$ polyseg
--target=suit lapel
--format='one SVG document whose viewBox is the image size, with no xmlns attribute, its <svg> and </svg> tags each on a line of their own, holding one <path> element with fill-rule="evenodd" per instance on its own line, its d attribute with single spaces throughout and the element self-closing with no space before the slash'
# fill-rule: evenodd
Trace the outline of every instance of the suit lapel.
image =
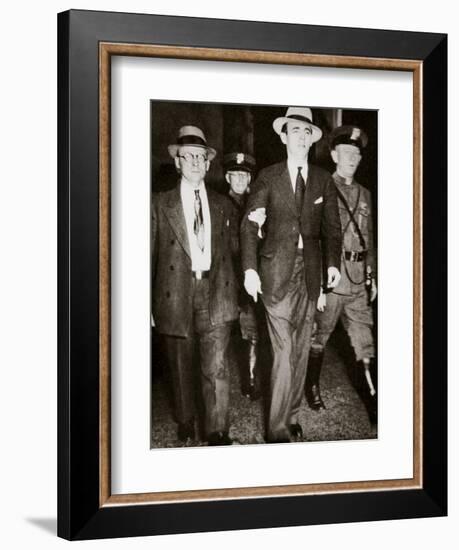
<svg viewBox="0 0 459 550">
<path fill-rule="evenodd" d="M 207 188 L 207 194 L 210 214 L 211 224 L 211 253 L 212 263 L 216 260 L 221 249 L 221 246 L 219 246 L 219 241 L 221 230 L 221 226 L 223 218 L 221 210 L 218 201 L 216 201 L 212 191 Z"/>
<path fill-rule="evenodd" d="M 178 184 L 171 192 L 168 203 L 164 205 L 164 210 L 172 229 L 176 235 L 177 239 L 189 257 L 191 258 L 191 255 L 186 226 L 185 217 L 182 204 L 180 190 L 180 184 Z"/>
<path fill-rule="evenodd" d="M 308 176 L 306 181 L 305 196 L 304 195 L 303 209 L 307 211 L 311 209 L 313 204 L 313 199 L 317 193 L 316 192 L 317 180 L 315 171 L 313 166 L 309 164 L 308 171 Z"/>
</svg>

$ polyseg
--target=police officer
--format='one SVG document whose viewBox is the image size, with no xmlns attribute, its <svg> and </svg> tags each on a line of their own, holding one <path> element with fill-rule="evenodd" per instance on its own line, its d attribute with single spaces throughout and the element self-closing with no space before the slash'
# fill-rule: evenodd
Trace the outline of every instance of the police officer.
<svg viewBox="0 0 459 550">
<path fill-rule="evenodd" d="M 373 317 L 371 302 L 375 299 L 377 291 L 375 279 L 376 270 L 375 253 L 373 238 L 373 222 L 371 192 L 353 178 L 361 160 L 363 150 L 366 146 L 368 139 L 364 131 L 358 127 L 346 125 L 337 128 L 329 135 L 331 156 L 336 165 L 336 170 L 332 177 L 336 185 L 342 232 L 343 247 L 341 261 L 341 280 L 337 287 L 319 297 L 316 319 L 317 329 L 311 349 L 305 387 L 305 392 L 308 404 L 314 411 L 325 407 L 320 392 L 319 382 L 325 346 L 339 319 L 349 337 L 354 350 L 357 363 L 356 372 L 358 387 L 368 412 L 370 421 L 376 424 L 376 380 L 374 360 L 375 354 L 374 341 L 372 333 Z"/>
<path fill-rule="evenodd" d="M 260 398 L 260 377 L 256 371 L 257 357 L 257 346 L 259 335 L 255 305 L 245 291 L 243 287 L 243 276 L 240 257 L 239 247 L 233 247 L 233 259 L 236 275 L 239 280 L 240 285 L 239 302 L 239 326 L 242 339 L 247 343 L 247 350 L 244 349 L 244 364 L 242 370 L 242 393 L 252 400 Z M 250 191 L 250 183 L 256 166 L 255 159 L 249 154 L 241 152 L 233 152 L 224 156 L 223 162 L 226 181 L 229 185 L 229 195 L 233 208 L 233 214 L 232 223 L 239 227 L 246 208 L 247 198 Z M 264 223 L 263 219 L 260 224 Z"/>
</svg>

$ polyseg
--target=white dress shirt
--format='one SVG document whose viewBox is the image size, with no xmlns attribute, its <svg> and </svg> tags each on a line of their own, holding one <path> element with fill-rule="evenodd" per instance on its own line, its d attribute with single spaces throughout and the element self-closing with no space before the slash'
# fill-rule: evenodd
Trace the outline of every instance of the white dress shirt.
<svg viewBox="0 0 459 550">
<path fill-rule="evenodd" d="M 182 205 L 184 213 L 191 256 L 192 264 L 192 270 L 196 271 L 200 270 L 205 271 L 210 270 L 211 262 L 211 225 L 209 205 L 207 194 L 204 182 L 201 182 L 197 188 L 193 187 L 190 183 L 182 179 L 180 188 Z M 202 208 L 204 227 L 204 249 L 202 252 L 199 246 L 194 231 L 195 212 L 194 208 L 195 196 L 195 189 L 198 189 Z"/>
<path fill-rule="evenodd" d="M 295 195 L 296 181 L 298 173 L 298 167 L 301 166 L 301 174 L 303 178 L 305 183 L 306 188 L 308 173 L 308 163 L 306 162 L 302 165 L 292 159 L 289 158 L 287 162 L 288 169 L 292 186 L 293 192 Z M 298 243 L 298 248 L 303 250 L 303 241 L 300 233 Z"/>
</svg>

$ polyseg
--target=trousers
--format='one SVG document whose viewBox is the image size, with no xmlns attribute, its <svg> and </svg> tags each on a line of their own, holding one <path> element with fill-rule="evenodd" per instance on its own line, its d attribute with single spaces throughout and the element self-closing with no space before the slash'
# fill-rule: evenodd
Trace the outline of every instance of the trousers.
<svg viewBox="0 0 459 550">
<path fill-rule="evenodd" d="M 316 302 L 309 299 L 305 280 L 304 265 L 302 251 L 298 251 L 295 260 L 294 266 L 286 295 L 280 301 L 273 303 L 268 300 L 264 301 L 268 330 L 273 354 L 273 361 L 271 375 L 271 390 L 267 437 L 270 442 L 291 440 L 289 426 L 297 422 L 304 389 L 314 316 Z"/>
<path fill-rule="evenodd" d="M 372 333 L 373 321 L 373 316 L 371 307 L 368 302 L 368 297 L 364 286 L 360 293 L 349 295 L 343 295 L 334 293 L 334 292 L 327 294 L 327 303 L 324 311 L 316 313 L 317 330 L 314 339 L 314 346 L 324 348 L 337 323 L 340 319 L 349 337 L 351 344 L 354 349 L 356 360 L 359 361 L 365 358 L 373 358 L 375 354 L 374 341 Z"/>
<path fill-rule="evenodd" d="M 206 436 L 217 431 L 226 432 L 229 428 L 229 381 L 228 348 L 230 339 L 231 323 L 212 325 L 210 321 L 209 308 L 209 279 L 193 280 L 193 313 L 192 317 L 193 327 L 190 338 L 165 335 L 165 345 L 172 381 L 176 420 L 180 423 L 192 422 L 197 410 L 195 400 L 198 394 L 196 384 L 198 374 L 204 407 L 204 425 Z M 194 356 L 195 346 L 199 351 L 199 373 L 194 372 Z"/>
</svg>

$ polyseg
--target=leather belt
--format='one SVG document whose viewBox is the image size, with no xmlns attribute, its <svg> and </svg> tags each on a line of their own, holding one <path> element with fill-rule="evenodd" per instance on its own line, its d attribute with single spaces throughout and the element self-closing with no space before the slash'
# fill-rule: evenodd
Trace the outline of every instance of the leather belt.
<svg viewBox="0 0 459 550">
<path fill-rule="evenodd" d="M 200 270 L 195 270 L 197 271 L 192 271 L 193 278 L 197 280 L 200 280 L 209 278 L 210 270 L 204 270 L 206 271 Z"/>
<path fill-rule="evenodd" d="M 363 261 L 366 257 L 367 256 L 367 252 L 366 250 L 360 251 L 346 251 L 348 250 L 344 251 L 344 258 L 349 261 L 354 262 L 359 262 Z"/>
</svg>

